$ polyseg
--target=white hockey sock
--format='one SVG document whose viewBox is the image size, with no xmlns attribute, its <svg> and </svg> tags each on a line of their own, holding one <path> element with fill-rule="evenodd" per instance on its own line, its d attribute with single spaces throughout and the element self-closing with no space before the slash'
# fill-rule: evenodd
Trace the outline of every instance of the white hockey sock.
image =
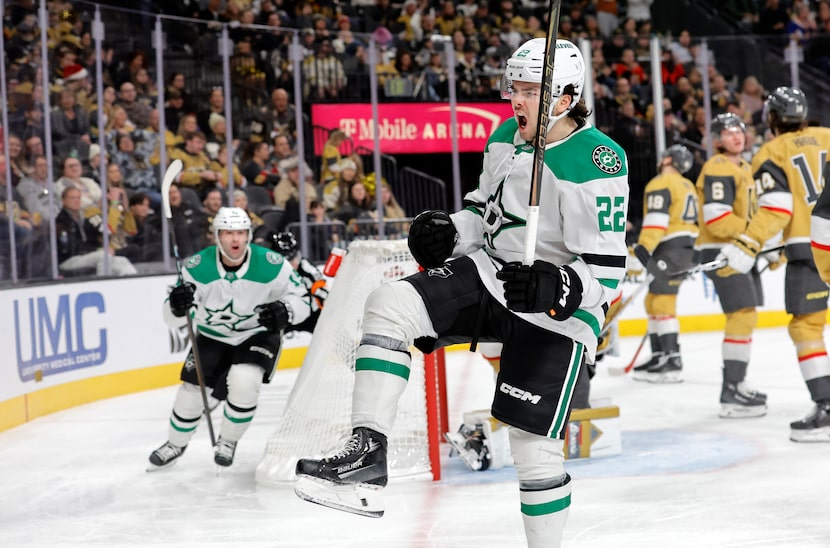
<svg viewBox="0 0 830 548">
<path fill-rule="evenodd" d="M 565 475 L 563 480 L 537 480 L 520 483 L 520 491 L 521 511 L 527 540 L 529 548 L 544 548 L 560 547 L 568 515 L 571 497 L 571 485 L 569 476 Z M 556 484 L 547 488 L 552 483 Z"/>
<path fill-rule="evenodd" d="M 220 435 L 223 439 L 234 442 L 239 441 L 250 425 L 256 411 L 259 394 L 262 382 L 263 371 L 260 367 L 250 364 L 235 364 L 230 369 L 227 376 L 228 396 L 224 407 Z"/>
<path fill-rule="evenodd" d="M 182 447 L 187 445 L 195 432 L 203 412 L 203 405 L 199 387 L 188 383 L 182 383 L 178 389 L 170 419 L 168 431 L 168 440 L 171 444 Z"/>
<path fill-rule="evenodd" d="M 355 368 L 355 380 L 352 403 L 352 425 L 368 427 L 388 436 L 392 429 L 397 411 L 398 402 L 406 387 L 410 373 L 411 357 L 402 342 L 381 337 L 368 335 L 357 349 Z M 370 341 L 375 344 L 365 344 Z M 384 346 L 375 346 L 379 343 Z"/>
</svg>

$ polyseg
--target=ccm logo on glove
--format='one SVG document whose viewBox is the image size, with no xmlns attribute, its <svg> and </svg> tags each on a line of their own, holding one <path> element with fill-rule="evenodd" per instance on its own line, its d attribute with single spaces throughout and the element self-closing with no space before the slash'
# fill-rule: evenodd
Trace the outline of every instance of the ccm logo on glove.
<svg viewBox="0 0 830 548">
<path fill-rule="evenodd" d="M 560 321 L 568 318 L 580 307 L 583 289 L 581 281 L 575 271 L 570 266 L 557 266 L 538 259 L 532 266 L 509 262 L 496 276 L 503 282 L 507 307 L 516 312 L 545 312 L 555 319 Z"/>
</svg>

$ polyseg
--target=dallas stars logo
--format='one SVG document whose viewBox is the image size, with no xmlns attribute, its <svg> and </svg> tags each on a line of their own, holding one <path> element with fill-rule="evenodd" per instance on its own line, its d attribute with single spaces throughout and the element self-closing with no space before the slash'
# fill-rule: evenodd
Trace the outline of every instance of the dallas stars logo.
<svg viewBox="0 0 830 548">
<path fill-rule="evenodd" d="M 240 323 L 252 317 L 254 315 L 241 315 L 233 311 L 233 301 L 230 301 L 224 308 L 218 309 L 212 309 L 206 308 L 207 315 L 206 324 L 210 326 L 219 326 L 233 331 L 237 330 L 236 326 Z"/>
<path fill-rule="evenodd" d="M 592 159 L 594 163 L 599 169 L 608 174 L 614 174 L 618 172 L 622 169 L 622 161 L 614 150 L 608 146 L 600 145 L 595 148 L 592 153 Z"/>
<path fill-rule="evenodd" d="M 488 197 L 486 206 L 484 211 L 483 220 L 486 233 L 485 236 L 485 243 L 491 248 L 495 249 L 494 239 L 502 230 L 513 228 L 523 227 L 526 223 L 524 219 L 512 214 L 504 209 L 503 202 L 503 193 L 505 180 L 503 179 L 499 184 L 494 194 Z"/>
</svg>

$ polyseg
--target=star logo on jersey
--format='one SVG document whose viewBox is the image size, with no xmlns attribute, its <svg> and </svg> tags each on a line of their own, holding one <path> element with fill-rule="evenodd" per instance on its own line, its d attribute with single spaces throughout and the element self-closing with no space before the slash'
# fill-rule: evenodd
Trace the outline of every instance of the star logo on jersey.
<svg viewBox="0 0 830 548">
<path fill-rule="evenodd" d="M 505 180 L 502 180 L 499 184 L 495 193 L 488 197 L 483 216 L 484 229 L 486 233 L 484 237 L 486 243 L 490 248 L 495 249 L 494 240 L 497 235 L 503 230 L 511 228 L 523 227 L 526 223 L 524 219 L 514 215 L 505 210 L 502 202 Z"/>
<path fill-rule="evenodd" d="M 186 262 L 186 267 L 189 269 L 194 268 L 200 264 L 201 262 L 201 255 L 197 254 L 188 258 Z"/>
<path fill-rule="evenodd" d="M 602 171 L 608 174 L 615 174 L 622 170 L 622 161 L 615 151 L 611 148 L 604 145 L 600 145 L 593 150 L 592 159 L 595 165 Z"/>
<path fill-rule="evenodd" d="M 224 308 L 218 309 L 212 309 L 206 308 L 207 315 L 206 322 L 207 326 L 216 326 L 223 327 L 230 330 L 237 331 L 237 325 L 252 317 L 254 315 L 245 315 L 239 314 L 233 311 L 233 301 L 231 300 Z"/>
</svg>

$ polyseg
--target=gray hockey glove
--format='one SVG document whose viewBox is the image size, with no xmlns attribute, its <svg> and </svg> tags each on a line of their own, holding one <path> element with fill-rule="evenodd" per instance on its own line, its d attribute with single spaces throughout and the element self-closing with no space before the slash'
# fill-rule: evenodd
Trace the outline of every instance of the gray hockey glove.
<svg viewBox="0 0 830 548">
<path fill-rule="evenodd" d="M 258 323 L 267 329 L 270 333 L 279 333 L 290 324 L 290 314 L 288 309 L 284 303 L 280 301 L 276 301 L 271 303 L 260 305 L 255 309 L 259 314 Z"/>
<path fill-rule="evenodd" d="M 497 278 L 504 282 L 505 296 L 508 308 L 516 312 L 546 312 L 555 320 L 566 320 L 579 308 L 582 296 L 582 284 L 576 272 L 570 266 L 558 266 L 538 259 L 532 266 L 515 263 L 509 263 L 497 274 Z"/>
<path fill-rule="evenodd" d="M 193 304 L 194 300 L 195 287 L 192 283 L 186 282 L 175 287 L 170 291 L 168 299 L 171 311 L 175 317 L 184 317 Z"/>
<path fill-rule="evenodd" d="M 443 264 L 451 255 L 458 238 L 458 233 L 450 217 L 446 212 L 438 210 L 428 210 L 419 214 L 411 223 L 408 239 L 408 245 L 411 252 L 418 264 L 425 268 L 435 268 Z"/>
</svg>

